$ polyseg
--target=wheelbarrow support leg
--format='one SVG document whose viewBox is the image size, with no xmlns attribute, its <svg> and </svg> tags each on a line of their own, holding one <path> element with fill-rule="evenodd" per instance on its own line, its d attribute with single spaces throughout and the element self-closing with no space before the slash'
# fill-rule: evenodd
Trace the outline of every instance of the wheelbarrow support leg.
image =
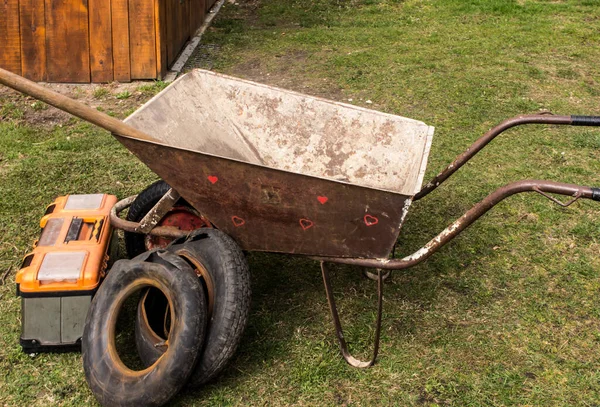
<svg viewBox="0 0 600 407">
<path fill-rule="evenodd" d="M 326 294 L 332 317 L 336 332 L 337 337 L 342 355 L 348 364 L 354 367 L 361 368 L 371 367 L 375 362 L 379 351 L 381 324 L 382 318 L 383 292 L 383 276 L 381 268 L 377 270 L 378 276 L 378 305 L 373 352 L 372 359 L 366 362 L 354 358 L 349 352 L 347 344 L 345 340 L 339 316 L 330 282 L 328 269 L 325 262 L 321 262 L 321 268 Z"/>
</svg>

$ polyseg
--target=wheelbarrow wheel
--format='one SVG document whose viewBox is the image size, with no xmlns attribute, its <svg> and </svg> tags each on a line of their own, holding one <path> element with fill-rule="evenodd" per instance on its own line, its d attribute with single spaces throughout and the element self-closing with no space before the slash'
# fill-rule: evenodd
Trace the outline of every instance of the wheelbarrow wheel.
<svg viewBox="0 0 600 407">
<path fill-rule="evenodd" d="M 86 379 L 94 395 L 103 406 L 159 406 L 164 404 L 184 386 L 193 371 L 199 357 L 206 320 L 206 312 L 195 312 L 206 308 L 206 301 L 203 289 L 191 267 L 186 270 L 182 270 L 162 264 L 136 261 L 120 260 L 115 264 L 93 299 L 86 321 L 82 341 L 83 365 Z M 171 324 L 167 342 L 168 346 L 162 357 L 143 370 L 133 370 L 125 365 L 118 354 L 116 346 L 116 325 L 119 314 L 128 298 L 147 288 L 160 290 L 167 299 L 170 309 Z"/>
<path fill-rule="evenodd" d="M 171 245 L 168 250 L 177 254 L 193 265 L 207 290 L 209 319 L 204 347 L 197 366 L 190 379 L 189 385 L 193 387 L 199 386 L 211 380 L 221 372 L 232 358 L 240 342 L 247 323 L 251 298 L 249 268 L 243 253 L 237 244 L 226 234 L 216 229 L 203 229 L 195 232 L 185 242 Z M 163 351 L 158 344 L 161 336 L 151 325 L 151 315 L 158 316 L 164 315 L 164 301 L 153 297 L 154 293 L 148 293 L 148 297 L 140 304 L 144 309 L 138 309 L 138 316 L 136 320 L 136 345 L 142 361 L 147 364 L 151 364 L 161 356 Z"/>
<path fill-rule="evenodd" d="M 190 231 L 205 227 L 211 227 L 210 222 L 198 214 L 184 199 L 180 199 L 177 203 L 161 220 L 158 224 L 160 226 L 176 226 L 183 230 Z M 130 207 L 126 217 L 127 221 L 140 222 L 164 195 L 168 192 L 171 187 L 163 179 L 155 182 L 142 191 L 138 195 Z M 148 250 L 156 248 L 164 248 L 170 243 L 170 239 L 130 232 L 125 232 L 124 236 L 126 250 L 129 258 L 133 258 Z"/>
</svg>

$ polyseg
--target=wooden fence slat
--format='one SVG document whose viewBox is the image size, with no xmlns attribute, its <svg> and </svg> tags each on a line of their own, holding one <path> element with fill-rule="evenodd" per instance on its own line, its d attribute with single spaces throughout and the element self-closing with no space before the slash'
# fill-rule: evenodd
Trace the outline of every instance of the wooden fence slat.
<svg viewBox="0 0 600 407">
<path fill-rule="evenodd" d="M 206 0 L 206 5 L 205 10 L 208 12 L 216 2 L 218 0 Z"/>
<path fill-rule="evenodd" d="M 155 0 L 155 18 L 156 40 L 157 64 L 157 78 L 163 78 L 166 74 L 168 66 L 167 59 L 167 45 L 166 40 L 167 36 L 166 11 L 166 5 L 164 0 Z"/>
<path fill-rule="evenodd" d="M 190 36 L 190 7 L 189 0 L 179 1 L 181 0 L 167 0 L 166 18 L 167 22 L 167 59 L 168 65 L 173 64 L 184 45 Z"/>
<path fill-rule="evenodd" d="M 34 81 L 46 81 L 46 51 L 45 36 L 46 34 L 44 2 L 33 0 L 19 0 L 20 15 L 21 59 L 22 76 Z"/>
<path fill-rule="evenodd" d="M 0 0 L 0 67 L 21 75 L 21 54 L 19 22 L 19 0 Z"/>
<path fill-rule="evenodd" d="M 129 25 L 130 45 L 131 79 L 149 79 L 158 77 L 157 76 L 156 46 L 154 11 L 155 7 L 152 1 L 144 0 L 129 0 Z"/>
<path fill-rule="evenodd" d="M 112 82 L 114 77 L 113 70 L 111 6 L 111 0 L 89 0 L 89 22 L 90 44 L 90 62 L 91 78 L 92 82 Z"/>
<path fill-rule="evenodd" d="M 129 82 L 131 79 L 130 52 L 129 27 L 129 13 L 128 0 L 112 0 L 112 47 L 114 67 L 114 80 L 121 82 Z"/>
<path fill-rule="evenodd" d="M 88 0 L 45 0 L 46 32 L 47 68 L 48 81 L 57 82 L 90 82 L 89 28 L 88 23 Z"/>
<path fill-rule="evenodd" d="M 195 32 L 199 29 L 201 25 L 204 21 L 206 10 L 206 0 L 193 0 L 190 7 L 191 29 L 191 36 L 194 36 Z"/>
</svg>

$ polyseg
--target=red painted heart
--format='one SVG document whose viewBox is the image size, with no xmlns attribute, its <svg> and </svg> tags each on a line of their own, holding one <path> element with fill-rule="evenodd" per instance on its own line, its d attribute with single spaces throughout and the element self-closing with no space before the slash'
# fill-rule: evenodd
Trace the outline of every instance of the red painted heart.
<svg viewBox="0 0 600 407">
<path fill-rule="evenodd" d="M 232 216 L 231 218 L 233 223 L 235 227 L 239 227 L 245 224 L 245 220 L 237 216 Z"/>
<path fill-rule="evenodd" d="M 371 215 L 368 214 L 364 216 L 364 223 L 368 226 L 372 226 L 378 224 L 379 220 L 375 217 Z"/>
<path fill-rule="evenodd" d="M 217 176 L 213 176 L 211 175 L 207 177 L 210 183 L 214 184 L 218 181 L 218 177 Z"/>
<path fill-rule="evenodd" d="M 306 230 L 312 227 L 314 224 L 311 220 L 307 219 L 300 219 L 299 222 L 303 230 Z"/>
<path fill-rule="evenodd" d="M 328 200 L 328 197 L 324 196 L 318 196 L 317 199 L 321 204 L 325 204 Z"/>
</svg>

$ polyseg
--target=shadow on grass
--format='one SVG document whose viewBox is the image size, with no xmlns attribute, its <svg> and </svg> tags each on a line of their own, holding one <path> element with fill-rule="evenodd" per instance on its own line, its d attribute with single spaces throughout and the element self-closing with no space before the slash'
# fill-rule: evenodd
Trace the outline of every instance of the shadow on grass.
<svg viewBox="0 0 600 407">
<path fill-rule="evenodd" d="M 271 366 L 297 358 L 296 352 L 325 352 L 328 358 L 336 358 L 340 365 L 347 368 L 341 359 L 324 291 L 319 262 L 299 257 L 260 253 L 250 253 L 249 260 L 252 277 L 252 306 L 248 325 L 239 348 L 230 364 L 216 380 L 199 389 L 186 389 L 177 396 L 175 404 L 184 403 L 190 399 L 202 399 L 213 396 L 215 391 L 238 383 Z M 460 278 L 460 269 L 477 259 L 477 250 L 466 251 L 457 259 L 457 252 L 463 251 L 470 242 L 462 242 L 432 258 L 423 264 L 406 271 L 395 272 L 384 288 L 384 309 L 382 343 L 393 342 L 398 346 L 420 334 L 422 324 L 420 320 L 426 312 L 437 305 L 437 297 L 440 289 L 451 290 L 465 297 L 472 295 L 477 288 Z M 357 351 L 359 357 L 367 358 L 372 346 L 376 308 L 376 283 L 364 277 L 360 268 L 341 265 L 332 265 L 332 284 L 348 342 L 351 348 Z M 408 238 L 410 247 L 427 241 L 420 236 L 413 236 Z M 324 340 L 326 349 L 313 349 L 310 345 Z M 434 235 L 428 231 L 435 225 L 424 225 L 424 234 Z"/>
</svg>

